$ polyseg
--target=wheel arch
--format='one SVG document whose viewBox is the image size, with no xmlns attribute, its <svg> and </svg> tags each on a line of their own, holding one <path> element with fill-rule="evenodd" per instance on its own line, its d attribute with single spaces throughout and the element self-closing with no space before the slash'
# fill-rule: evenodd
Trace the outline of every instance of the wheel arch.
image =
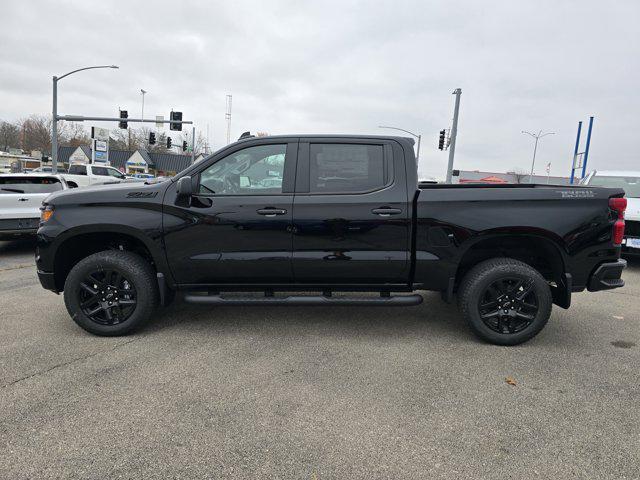
<svg viewBox="0 0 640 480">
<path fill-rule="evenodd" d="M 162 273 L 165 278 L 171 278 L 167 267 L 165 258 L 160 245 L 160 235 L 156 241 L 135 228 L 119 225 L 101 224 L 103 225 L 90 225 L 74 228 L 67 231 L 57 239 L 53 267 L 56 289 L 63 292 L 64 283 L 69 272 L 78 261 L 94 253 L 106 250 L 125 250 L 137 253 L 149 262 L 157 273 Z"/>
<path fill-rule="evenodd" d="M 564 308 L 568 308 L 570 304 L 571 288 L 571 276 L 566 271 L 566 260 L 561 248 L 557 242 L 543 235 L 529 234 L 498 234 L 480 238 L 472 244 L 468 246 L 462 254 L 458 263 L 455 275 L 455 289 L 469 270 L 482 261 L 498 257 L 513 258 L 529 265 L 536 270 L 549 282 L 553 295 L 554 303 Z"/>
</svg>

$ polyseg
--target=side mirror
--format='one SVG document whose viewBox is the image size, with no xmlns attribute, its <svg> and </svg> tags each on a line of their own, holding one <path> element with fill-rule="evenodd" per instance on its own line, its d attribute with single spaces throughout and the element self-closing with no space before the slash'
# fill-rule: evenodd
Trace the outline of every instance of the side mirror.
<svg viewBox="0 0 640 480">
<path fill-rule="evenodd" d="M 180 178 L 177 183 L 177 193 L 179 197 L 191 197 L 193 194 L 193 190 L 192 179 L 190 176 L 186 176 Z"/>
</svg>

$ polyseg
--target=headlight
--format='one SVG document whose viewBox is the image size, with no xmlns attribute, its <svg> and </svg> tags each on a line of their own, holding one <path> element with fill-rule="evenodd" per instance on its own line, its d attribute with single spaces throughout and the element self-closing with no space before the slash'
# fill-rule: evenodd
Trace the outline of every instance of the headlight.
<svg viewBox="0 0 640 480">
<path fill-rule="evenodd" d="M 52 216 L 54 212 L 54 208 L 53 205 L 45 204 L 43 204 L 40 208 L 41 214 L 40 219 L 40 223 L 42 224 L 47 222 Z"/>
</svg>

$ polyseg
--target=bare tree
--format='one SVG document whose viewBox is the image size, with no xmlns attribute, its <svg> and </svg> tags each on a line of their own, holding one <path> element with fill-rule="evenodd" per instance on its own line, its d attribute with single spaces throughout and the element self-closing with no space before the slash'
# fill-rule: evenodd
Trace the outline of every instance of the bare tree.
<svg viewBox="0 0 640 480">
<path fill-rule="evenodd" d="M 173 145 L 179 149 L 179 153 L 187 154 L 191 154 L 192 144 L 192 138 L 191 132 L 184 132 L 179 136 L 178 142 L 174 141 Z M 195 147 L 194 146 L 195 155 L 204 152 L 207 144 L 207 140 L 202 132 L 198 132 L 196 136 Z M 182 152 L 182 146 L 184 141 L 188 142 L 187 143 L 187 150 Z"/>
<path fill-rule="evenodd" d="M 110 136 L 110 149 L 134 151 L 142 147 L 146 147 L 146 141 L 144 138 L 142 133 L 135 129 L 130 128 L 125 130 L 119 129 L 112 132 Z"/>
<path fill-rule="evenodd" d="M 21 147 L 23 151 L 30 152 L 33 150 L 39 150 L 43 152 L 50 152 L 51 148 L 52 122 L 51 118 L 46 116 L 33 115 L 21 121 Z M 62 144 L 64 128 L 60 128 L 58 141 Z"/>
<path fill-rule="evenodd" d="M 512 172 L 507 172 L 507 174 L 512 176 L 514 179 L 514 183 L 518 184 L 525 183 L 525 179 L 528 178 L 529 174 L 524 171 L 523 169 L 518 167 L 519 168 L 515 168 Z"/>
<path fill-rule="evenodd" d="M 19 148 L 20 144 L 20 129 L 18 125 L 9 122 L 1 121 L 0 124 L 0 150 L 7 151 L 11 148 Z"/>
<path fill-rule="evenodd" d="M 81 123 L 75 122 L 70 124 L 65 135 L 66 138 L 63 139 L 62 143 L 67 146 L 77 147 L 83 145 L 87 145 L 91 143 L 91 138 L 90 136 Z"/>
</svg>

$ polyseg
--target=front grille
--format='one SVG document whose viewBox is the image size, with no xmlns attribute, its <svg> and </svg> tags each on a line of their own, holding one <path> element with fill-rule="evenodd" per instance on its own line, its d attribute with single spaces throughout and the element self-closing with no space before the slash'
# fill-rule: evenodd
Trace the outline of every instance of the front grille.
<svg viewBox="0 0 640 480">
<path fill-rule="evenodd" d="M 640 221 L 633 221 L 625 220 L 625 236 L 636 237 L 640 237 Z"/>
</svg>

